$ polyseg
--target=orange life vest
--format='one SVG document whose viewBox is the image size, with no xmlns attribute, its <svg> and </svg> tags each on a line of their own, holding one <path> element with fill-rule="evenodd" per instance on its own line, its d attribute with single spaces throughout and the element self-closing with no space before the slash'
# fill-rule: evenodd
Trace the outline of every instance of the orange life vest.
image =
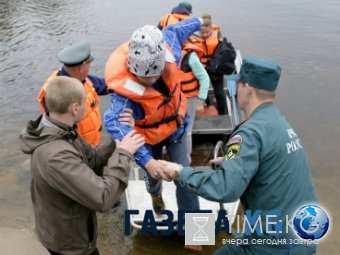
<svg viewBox="0 0 340 255">
<path fill-rule="evenodd" d="M 159 25 L 161 29 L 163 29 L 169 25 L 174 24 L 178 22 L 182 21 L 189 18 L 190 16 L 188 14 L 184 14 L 172 13 L 165 16 L 160 20 Z"/>
<path fill-rule="evenodd" d="M 201 48 L 204 52 L 204 53 L 200 59 L 203 65 L 206 67 L 208 62 L 210 61 L 216 48 L 219 43 L 218 34 L 220 30 L 219 26 L 213 24 L 212 27 L 212 33 L 209 37 L 204 40 L 200 37 L 197 35 L 192 35 L 189 39 L 190 42 L 196 45 Z"/>
<path fill-rule="evenodd" d="M 178 72 L 174 57 L 167 46 L 167 54 L 165 66 L 161 77 L 170 93 L 167 97 L 152 87 L 144 87 L 135 76 L 129 72 L 127 64 L 128 48 L 128 42 L 126 42 L 111 54 L 105 68 L 105 79 L 108 85 L 109 90 L 113 91 L 141 105 L 144 110 L 145 115 L 144 119 L 135 121 L 135 130 L 145 138 L 146 143 L 152 145 L 157 144 L 170 136 L 177 131 L 179 125 L 183 124 L 183 118 L 185 115 L 187 104 L 186 97 L 182 94 L 179 83 Z M 171 58 L 172 63 L 167 60 Z"/>
<path fill-rule="evenodd" d="M 100 141 L 101 135 L 101 129 L 102 125 L 99 107 L 99 98 L 90 79 L 86 78 L 84 85 L 84 89 L 86 94 L 85 111 L 81 121 L 77 124 L 78 130 L 79 135 L 86 141 L 90 144 L 94 146 L 98 145 Z M 43 86 L 40 91 L 38 96 L 38 100 L 40 104 L 40 110 L 43 114 L 45 111 L 44 99 L 47 85 L 50 80 L 55 77 L 58 76 L 59 70 L 52 73 Z"/>
<path fill-rule="evenodd" d="M 195 51 L 200 59 L 203 56 L 204 52 L 200 47 L 187 41 L 184 45 L 183 48 L 182 52 L 183 56 L 180 66 L 180 77 L 181 83 L 180 81 L 182 92 L 188 97 L 197 97 L 199 93 L 199 82 L 189 66 L 189 60 L 190 54 Z"/>
</svg>

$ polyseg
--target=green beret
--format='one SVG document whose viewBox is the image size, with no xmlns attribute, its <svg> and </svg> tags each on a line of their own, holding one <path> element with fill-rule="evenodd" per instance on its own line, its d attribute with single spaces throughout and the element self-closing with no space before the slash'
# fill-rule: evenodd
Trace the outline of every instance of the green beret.
<svg viewBox="0 0 340 255">
<path fill-rule="evenodd" d="M 281 73 L 281 67 L 273 61 L 265 59 L 258 57 L 247 57 L 243 59 L 243 60 L 239 74 L 230 76 L 229 75 L 228 79 L 240 80 L 243 82 L 247 83 L 251 86 L 260 89 L 271 91 L 275 91 L 279 81 Z"/>
<path fill-rule="evenodd" d="M 86 41 L 85 40 L 74 44 L 60 51 L 57 55 L 58 60 L 62 63 L 67 66 L 74 66 L 83 63 L 84 61 L 88 61 L 90 62 L 94 59 L 91 55 L 91 49 L 90 44 Z"/>
</svg>

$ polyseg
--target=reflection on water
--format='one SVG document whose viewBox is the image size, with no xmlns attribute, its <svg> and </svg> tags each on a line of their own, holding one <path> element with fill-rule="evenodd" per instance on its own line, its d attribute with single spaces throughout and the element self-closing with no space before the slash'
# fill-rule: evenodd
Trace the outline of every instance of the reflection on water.
<svg viewBox="0 0 340 255">
<path fill-rule="evenodd" d="M 29 192 L 29 159 L 19 151 L 16 141 L 18 134 L 28 119 L 35 118 L 39 111 L 36 97 L 40 87 L 51 72 L 60 66 L 55 56 L 58 51 L 67 45 L 82 39 L 89 39 L 95 60 L 92 64 L 92 73 L 102 75 L 105 62 L 112 50 L 128 38 L 136 28 L 146 24 L 157 24 L 160 17 L 167 13 L 178 1 L 146 1 L 100 0 L 93 1 L 19 0 L 0 0 L 0 105 L 1 109 L 0 116 L 0 226 L 32 229 L 33 222 Z M 337 195 L 339 191 L 338 184 L 340 178 L 338 148 L 340 141 L 340 113 L 338 109 L 340 89 L 338 85 L 340 69 L 340 4 L 338 0 L 315 1 L 317 0 L 258 1 L 216 0 L 212 5 L 210 1 L 192 1 L 194 16 L 206 12 L 211 13 L 216 23 L 222 27 L 222 31 L 244 55 L 259 55 L 277 60 L 282 65 L 283 73 L 278 91 L 277 103 L 300 136 L 310 159 L 313 176 L 320 200 L 331 213 L 333 218 L 340 216 Z M 321 254 L 334 254 L 337 248 L 336 234 L 340 234 L 340 225 L 335 225 L 332 233 L 321 249 Z M 114 242 L 116 246 L 129 247 L 129 241 L 122 241 L 122 233 L 118 230 L 114 233 L 121 236 Z M 102 98 L 102 113 L 108 105 L 107 98 Z M 119 250 L 125 252 L 127 247 Z"/>
</svg>

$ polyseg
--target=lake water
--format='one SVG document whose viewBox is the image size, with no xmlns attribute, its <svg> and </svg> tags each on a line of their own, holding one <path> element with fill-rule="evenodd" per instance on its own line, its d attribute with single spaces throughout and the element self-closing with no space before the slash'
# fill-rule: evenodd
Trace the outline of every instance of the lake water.
<svg viewBox="0 0 340 255">
<path fill-rule="evenodd" d="M 337 254 L 340 246 L 337 237 L 340 233 L 339 212 L 340 153 L 338 148 L 340 144 L 340 3 L 336 0 L 294 0 L 280 1 L 258 0 L 230 1 L 215 0 L 211 1 L 190 1 L 193 5 L 193 15 L 198 16 L 205 12 L 212 14 L 214 22 L 221 26 L 223 34 L 240 50 L 243 56 L 256 55 L 276 60 L 281 65 L 283 72 L 278 89 L 277 104 L 299 135 L 310 160 L 314 182 L 321 202 L 332 215 L 331 232 L 321 246 L 320 254 Z M 92 54 L 95 58 L 92 67 L 91 73 L 102 77 L 105 63 L 111 52 L 121 43 L 127 40 L 135 29 L 147 24 L 157 24 L 160 18 L 171 10 L 178 2 L 172 1 L 85 0 L 81 1 L 49 0 L 0 0 L 0 129 L 0 227 L 32 229 L 33 223 L 31 203 L 29 195 L 30 174 L 29 169 L 29 158 L 20 152 L 17 143 L 17 136 L 28 120 L 37 116 L 38 112 L 37 93 L 49 74 L 61 65 L 56 58 L 56 53 L 67 45 L 86 38 L 92 44 Z M 108 106 L 108 98 L 103 96 L 101 107 L 103 112 Z"/>
</svg>

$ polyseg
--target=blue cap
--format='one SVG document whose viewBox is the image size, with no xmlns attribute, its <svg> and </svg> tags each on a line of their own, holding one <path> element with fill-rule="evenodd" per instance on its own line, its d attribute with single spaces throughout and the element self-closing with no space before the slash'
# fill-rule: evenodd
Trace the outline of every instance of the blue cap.
<svg viewBox="0 0 340 255">
<path fill-rule="evenodd" d="M 190 3 L 186 2 L 182 2 L 178 5 L 182 7 L 183 7 L 190 13 L 192 13 L 192 5 Z"/>
<path fill-rule="evenodd" d="M 186 14 L 188 15 L 190 14 L 188 10 L 182 6 L 177 6 L 173 8 L 171 12 L 172 13 L 182 14 Z"/>
<path fill-rule="evenodd" d="M 275 91 L 279 81 L 281 73 L 281 67 L 273 61 L 265 59 L 258 57 L 247 57 L 243 59 L 243 60 L 239 74 L 229 76 L 228 79 L 240 80 L 241 81 L 247 83 L 251 86 L 260 89 L 271 91 Z"/>
<path fill-rule="evenodd" d="M 67 66 L 74 66 L 82 63 L 86 61 L 92 62 L 94 58 L 91 55 L 91 49 L 90 45 L 87 41 L 83 40 L 68 47 L 60 51 L 57 55 L 58 60 L 62 63 Z"/>
</svg>

